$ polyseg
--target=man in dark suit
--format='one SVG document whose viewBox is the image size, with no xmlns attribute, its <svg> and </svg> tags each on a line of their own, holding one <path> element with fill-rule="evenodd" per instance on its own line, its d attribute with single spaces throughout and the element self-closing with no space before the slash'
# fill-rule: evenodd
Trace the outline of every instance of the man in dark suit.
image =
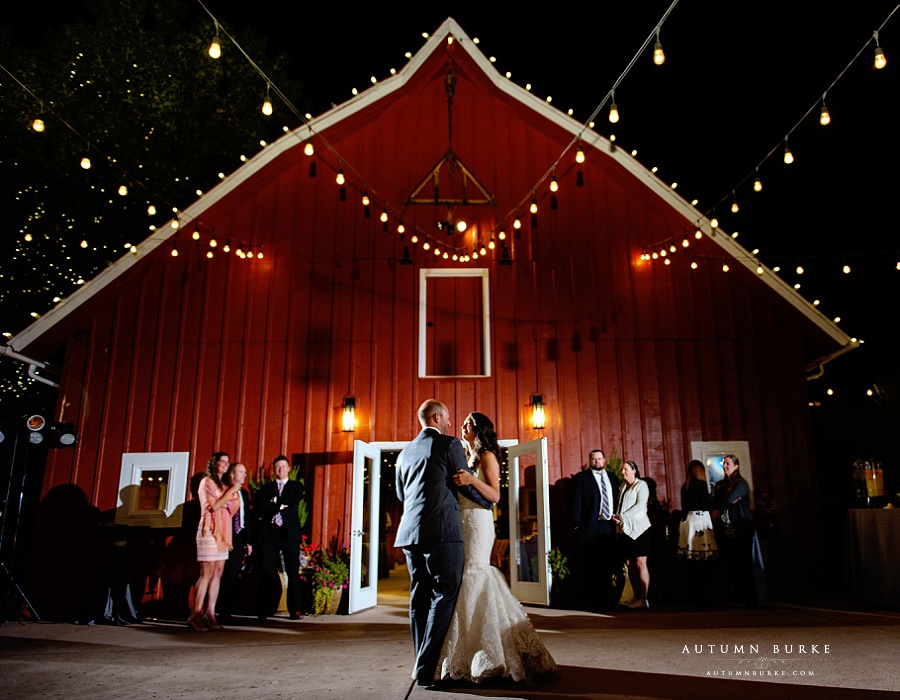
<svg viewBox="0 0 900 700">
<path fill-rule="evenodd" d="M 589 453 L 590 467 L 573 476 L 573 492 L 571 510 L 575 534 L 580 547 L 583 573 L 582 607 L 594 611 L 611 607 L 616 603 L 614 590 L 611 584 L 616 557 L 615 546 L 616 526 L 611 517 L 616 513 L 619 483 L 615 475 L 606 469 L 606 458 L 602 450 L 596 449 Z"/>
<path fill-rule="evenodd" d="M 263 619 L 273 615 L 277 610 L 281 592 L 281 585 L 278 576 L 280 552 L 283 559 L 288 581 L 287 594 L 287 603 L 290 619 L 302 619 L 303 602 L 299 574 L 299 548 L 302 536 L 297 507 L 303 496 L 301 483 L 289 479 L 290 463 L 285 455 L 280 455 L 273 460 L 274 480 L 267 482 L 258 490 L 254 509 L 258 519 L 257 546 L 259 553 L 260 570 L 258 604 L 258 618 Z"/>
<path fill-rule="evenodd" d="M 238 482 L 242 487 L 238 492 L 241 503 L 240 510 L 232 517 L 232 549 L 225 564 L 220 586 L 218 604 L 220 620 L 227 623 L 230 619 L 234 609 L 235 600 L 241 572 L 243 568 L 244 557 L 252 555 L 251 534 L 252 517 L 250 510 L 251 504 L 249 492 L 243 486 L 246 482 L 246 467 L 240 463 L 233 463 L 223 477 L 223 482 L 228 486 Z"/>
<path fill-rule="evenodd" d="M 414 675 L 419 686 L 433 686 L 437 662 L 455 606 L 461 581 L 464 561 L 460 512 L 456 491 L 483 505 L 489 505 L 472 486 L 456 487 L 452 475 L 467 468 L 463 446 L 459 439 L 446 434 L 451 426 L 447 407 L 431 398 L 419 408 L 418 417 L 423 429 L 416 438 L 403 449 L 397 459 L 396 484 L 397 494 L 404 507 L 394 544 L 404 550 L 410 575 L 410 623 L 416 657 Z"/>
</svg>

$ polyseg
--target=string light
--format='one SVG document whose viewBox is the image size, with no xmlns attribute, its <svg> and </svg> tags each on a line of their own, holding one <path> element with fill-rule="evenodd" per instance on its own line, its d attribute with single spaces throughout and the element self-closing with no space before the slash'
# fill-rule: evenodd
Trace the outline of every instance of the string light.
<svg viewBox="0 0 900 700">
<path fill-rule="evenodd" d="M 783 159 L 785 164 L 790 164 L 794 162 L 794 158 L 792 154 L 791 150 L 788 144 L 788 138 L 786 135 L 785 140 L 785 144 L 784 155 Z"/>
<path fill-rule="evenodd" d="M 665 61 L 665 55 L 659 38 L 660 32 L 660 28 L 659 25 L 656 29 L 656 41 L 654 46 L 653 57 L 654 64 L 658 65 L 662 65 Z"/>
<path fill-rule="evenodd" d="M 174 240 L 172 246 L 172 247 L 170 255 L 173 257 L 178 257 L 179 254 L 177 248 L 177 244 Z"/>
<path fill-rule="evenodd" d="M 830 114 L 827 107 L 825 103 L 825 94 L 823 94 L 822 100 L 822 104 L 819 121 L 821 125 L 828 125 L 831 121 Z"/>
<path fill-rule="evenodd" d="M 736 200 L 736 196 L 734 190 L 733 193 L 733 201 L 731 205 L 731 212 L 734 213 L 738 213 L 739 211 L 739 206 Z"/>
<path fill-rule="evenodd" d="M 263 115 L 267 116 L 271 116 L 273 112 L 273 106 L 270 97 L 270 82 L 267 86 L 267 91 L 266 96 L 262 104 L 261 111 Z"/>
<path fill-rule="evenodd" d="M 198 229 L 195 225 L 195 227 L 192 233 L 192 239 L 196 241 L 200 240 L 200 234 Z"/>
<path fill-rule="evenodd" d="M 506 239 L 507 235 L 504 228 L 501 228 L 498 234 L 498 236 L 499 240 L 503 241 Z"/>
<path fill-rule="evenodd" d="M 874 37 L 876 44 L 874 62 L 874 67 L 879 70 L 885 68 L 887 61 L 883 49 L 880 47 L 877 29 L 874 33 Z"/>
<path fill-rule="evenodd" d="M 532 198 L 529 210 L 531 214 L 536 214 L 538 211 L 538 206 L 535 198 L 534 191 L 532 194 Z"/>
<path fill-rule="evenodd" d="M 44 121 L 40 118 L 35 118 L 32 123 L 32 127 L 34 131 L 39 133 L 44 132 L 45 128 Z"/>
<path fill-rule="evenodd" d="M 217 246 L 217 241 L 215 235 L 213 235 L 210 240 L 209 244 L 210 248 L 216 248 Z"/>
<path fill-rule="evenodd" d="M 124 197 L 128 194 L 128 190 L 127 186 L 123 184 L 124 185 L 120 185 L 117 191 L 119 195 Z"/>
<path fill-rule="evenodd" d="M 756 174 L 754 181 L 753 188 L 755 192 L 760 192 L 764 188 L 758 174 L 758 168 Z"/>
<path fill-rule="evenodd" d="M 85 170 L 89 170 L 91 167 L 91 161 L 89 157 L 86 156 L 81 159 L 80 163 L 80 167 Z"/>
<path fill-rule="evenodd" d="M 345 178 L 344 176 L 343 169 L 339 168 L 335 179 L 337 184 L 343 186 L 345 182 Z"/>
<path fill-rule="evenodd" d="M 216 59 L 220 58 L 221 54 L 221 41 L 218 35 L 219 33 L 219 25 L 217 21 L 215 21 L 215 35 L 212 40 L 208 49 L 208 54 L 211 58 Z"/>
<path fill-rule="evenodd" d="M 230 239 L 227 239 L 225 244 L 223 247 L 223 252 L 227 254 L 228 253 L 230 252 L 231 248 L 230 243 Z"/>
<path fill-rule="evenodd" d="M 149 205 L 148 204 L 147 213 L 149 216 L 153 216 L 158 212 L 153 204 Z"/>
<path fill-rule="evenodd" d="M 550 191 L 554 193 L 558 191 L 559 187 L 557 179 L 555 175 L 551 175 L 551 179 L 549 187 Z"/>
<path fill-rule="evenodd" d="M 585 153 L 581 142 L 579 139 L 579 144 L 576 153 L 575 157 L 576 163 L 581 164 L 585 162 Z"/>
<path fill-rule="evenodd" d="M 260 244 L 259 249 L 258 256 L 257 254 L 258 259 L 263 259 L 264 255 L 263 251 L 263 247 L 262 244 Z"/>
<path fill-rule="evenodd" d="M 611 104 L 608 118 L 610 123 L 617 123 L 619 120 L 619 114 L 615 100 L 614 89 L 611 94 Z"/>
<path fill-rule="evenodd" d="M 728 262 L 724 263 L 723 264 L 722 268 L 723 272 L 728 272 L 730 268 L 729 267 L 727 263 Z"/>
<path fill-rule="evenodd" d="M 304 152 L 306 156 L 310 156 L 314 155 L 315 149 L 311 138 L 308 138 L 305 143 L 304 148 Z"/>
</svg>

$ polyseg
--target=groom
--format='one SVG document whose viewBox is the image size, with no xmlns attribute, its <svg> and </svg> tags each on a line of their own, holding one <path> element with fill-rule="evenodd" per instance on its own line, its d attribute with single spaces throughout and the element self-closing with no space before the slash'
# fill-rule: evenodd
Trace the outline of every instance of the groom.
<svg viewBox="0 0 900 700">
<path fill-rule="evenodd" d="M 457 490 L 481 505 L 492 506 L 472 486 L 456 487 L 451 478 L 458 470 L 468 469 L 461 440 L 446 434 L 451 426 L 446 405 L 430 398 L 417 410 L 422 429 L 418 436 L 403 449 L 397 459 L 396 486 L 398 496 L 404 507 L 394 546 L 404 549 L 411 579 L 410 590 L 410 625 L 416 656 L 414 673 L 418 686 L 429 686 L 435 684 L 435 671 L 445 636 L 453 614 L 461 582 L 464 560 L 460 513 Z"/>
</svg>

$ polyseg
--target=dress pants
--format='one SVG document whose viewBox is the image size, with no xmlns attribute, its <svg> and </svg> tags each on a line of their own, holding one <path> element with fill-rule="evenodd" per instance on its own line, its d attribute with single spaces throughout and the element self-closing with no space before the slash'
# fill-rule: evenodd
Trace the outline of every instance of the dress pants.
<svg viewBox="0 0 900 700">
<path fill-rule="evenodd" d="M 303 612 L 303 599 L 299 573 L 299 542 L 286 540 L 269 540 L 259 543 L 260 555 L 260 571 L 257 615 L 270 617 L 277 611 L 281 590 L 278 572 L 280 567 L 279 552 L 283 558 L 288 581 L 287 596 L 288 613 Z"/>
<path fill-rule="evenodd" d="M 422 684 L 434 683 L 436 667 L 447 631 L 455 608 L 461 582 L 464 561 L 463 542 L 452 542 L 426 546 L 414 546 L 404 547 L 411 580 L 410 587 L 410 619 L 411 631 L 416 657 L 414 671 L 415 678 Z"/>
</svg>

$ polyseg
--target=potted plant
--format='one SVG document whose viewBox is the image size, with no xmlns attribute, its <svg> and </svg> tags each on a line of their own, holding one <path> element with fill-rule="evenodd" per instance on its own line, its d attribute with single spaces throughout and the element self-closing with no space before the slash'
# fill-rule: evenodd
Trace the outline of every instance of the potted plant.
<svg viewBox="0 0 900 700">
<path fill-rule="evenodd" d="M 332 614 L 336 611 L 341 598 L 343 589 L 347 587 L 349 579 L 349 550 L 343 545 L 339 545 L 334 540 L 329 548 L 317 543 L 310 543 L 304 535 L 301 545 L 301 579 L 309 584 L 312 595 L 311 613 L 315 615 L 326 613 Z"/>
</svg>

